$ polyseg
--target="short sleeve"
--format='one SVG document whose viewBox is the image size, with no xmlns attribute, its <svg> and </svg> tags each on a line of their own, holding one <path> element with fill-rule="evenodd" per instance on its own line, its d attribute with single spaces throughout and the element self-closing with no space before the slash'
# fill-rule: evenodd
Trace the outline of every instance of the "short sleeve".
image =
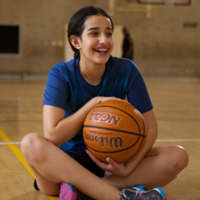
<svg viewBox="0 0 200 200">
<path fill-rule="evenodd" d="M 65 110 L 66 109 L 67 99 L 69 95 L 69 88 L 63 72 L 62 73 L 62 68 L 58 66 L 54 66 L 50 71 L 48 75 L 45 92 L 44 96 L 43 105 L 48 105 L 55 106 L 61 108 Z"/>
<path fill-rule="evenodd" d="M 127 90 L 127 95 L 128 101 L 142 113 L 146 112 L 152 109 L 153 107 L 146 85 L 142 76 L 142 75 L 137 67 L 133 64 L 133 67 L 131 68 L 130 73 Z"/>
</svg>

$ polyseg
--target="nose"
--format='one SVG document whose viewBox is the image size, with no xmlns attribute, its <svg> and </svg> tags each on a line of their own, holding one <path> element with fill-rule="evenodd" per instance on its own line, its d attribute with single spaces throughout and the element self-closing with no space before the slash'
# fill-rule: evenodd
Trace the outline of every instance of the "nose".
<svg viewBox="0 0 200 200">
<path fill-rule="evenodd" d="M 108 39 L 106 35 L 105 34 L 101 34 L 99 39 L 99 43 L 103 44 L 107 43 Z"/>
</svg>

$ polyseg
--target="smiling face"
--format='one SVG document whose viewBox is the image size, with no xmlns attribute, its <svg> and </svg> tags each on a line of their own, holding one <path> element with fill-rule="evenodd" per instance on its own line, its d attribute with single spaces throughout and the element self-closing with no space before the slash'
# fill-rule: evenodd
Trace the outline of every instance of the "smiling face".
<svg viewBox="0 0 200 200">
<path fill-rule="evenodd" d="M 77 46 L 80 52 L 80 58 L 82 63 L 86 63 L 101 64 L 105 64 L 107 61 L 110 55 L 114 45 L 113 34 L 113 32 L 110 20 L 106 17 L 101 15 L 93 15 L 89 17 L 88 17 L 84 24 L 84 29 L 82 33 L 81 38 L 78 38 L 77 41 L 78 45 Z"/>
</svg>

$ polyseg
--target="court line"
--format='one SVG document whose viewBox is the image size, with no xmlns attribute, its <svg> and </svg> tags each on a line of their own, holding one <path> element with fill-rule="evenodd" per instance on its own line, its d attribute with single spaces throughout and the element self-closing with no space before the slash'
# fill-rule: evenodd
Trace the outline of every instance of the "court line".
<svg viewBox="0 0 200 200">
<path fill-rule="evenodd" d="M 0 144 L 2 145 L 2 144 L 6 145 L 5 144 L 9 146 L 9 147 L 19 160 L 24 166 L 31 175 L 34 179 L 35 178 L 33 173 L 28 165 L 21 152 L 15 145 L 16 144 L 20 144 L 20 142 L 12 142 L 7 135 L 3 132 L 1 128 L 0 129 L 0 136 L 4 141 L 4 143 L 1 142 Z M 186 141 L 200 141 L 200 139 L 159 139 L 155 141 L 158 142 L 169 142 Z M 58 200 L 58 197 L 47 196 L 51 199 L 49 200 Z"/>
<path fill-rule="evenodd" d="M 30 168 L 26 162 L 21 152 L 12 142 L 4 132 L 0 129 L 0 136 L 3 140 L 3 141 L 7 143 L 11 143 L 11 144 L 8 144 L 9 147 L 16 156 L 24 166 L 31 175 L 34 179 L 35 178 L 33 173 L 32 172 Z"/>
<path fill-rule="evenodd" d="M 175 77 L 177 78 L 171 77 L 144 77 L 145 80 L 150 81 L 168 81 L 183 82 L 199 82 L 200 80 L 200 78 L 196 77 L 198 78 L 192 78 L 194 77 L 190 78 L 189 77 L 187 78 L 188 77 L 181 78 Z"/>
<path fill-rule="evenodd" d="M 156 142 L 199 142 L 200 140 L 200 139 L 160 139 L 156 140 Z M 21 144 L 21 142 L 0 142 L 0 145 L 8 145 Z M 1 133 L 0 135 L 1 137 Z"/>
<path fill-rule="evenodd" d="M 176 141 L 181 142 L 183 142 L 181 141 L 186 142 L 196 142 L 200 141 L 200 139 L 159 139 L 155 141 L 158 142 L 178 142 Z"/>
<path fill-rule="evenodd" d="M 20 120 L 16 119 L 18 120 L 0 120 L 0 122 L 9 122 L 7 123 L 12 122 L 18 122 L 16 123 L 21 122 L 40 122 L 44 120 L 40 119 L 42 120 L 29 119 L 31 120 Z"/>
<path fill-rule="evenodd" d="M 3 132 L 1 128 L 0 129 L 0 136 L 3 140 L 5 143 L 3 144 L 7 144 L 9 147 L 19 160 L 24 166 L 34 179 L 35 177 L 32 171 L 28 165 L 21 152 L 17 147 L 16 145 L 15 147 L 15 142 L 12 142 L 7 135 Z M 58 200 L 58 197 L 47 196 L 52 200 Z M 20 142 L 19 143 L 20 145 Z"/>
<path fill-rule="evenodd" d="M 11 144 L 12 145 L 17 144 L 21 144 L 21 142 L 0 142 L 0 145 L 7 145 Z"/>
</svg>

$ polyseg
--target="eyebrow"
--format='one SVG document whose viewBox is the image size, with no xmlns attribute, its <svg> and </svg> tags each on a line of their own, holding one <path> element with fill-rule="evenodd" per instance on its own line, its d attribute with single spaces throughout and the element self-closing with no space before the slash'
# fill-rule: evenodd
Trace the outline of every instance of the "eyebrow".
<svg viewBox="0 0 200 200">
<path fill-rule="evenodd" d="M 101 29 L 98 27 L 92 27 L 90 28 L 86 31 L 96 30 L 97 29 Z M 108 27 L 106 27 L 106 30 L 114 30 L 112 28 Z"/>
</svg>

